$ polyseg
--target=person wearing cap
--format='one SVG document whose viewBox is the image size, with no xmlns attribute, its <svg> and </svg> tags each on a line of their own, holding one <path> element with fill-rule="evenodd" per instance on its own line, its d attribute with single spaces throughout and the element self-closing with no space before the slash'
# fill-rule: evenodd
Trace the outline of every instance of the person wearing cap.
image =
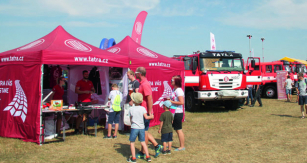
<svg viewBox="0 0 307 163">
<path fill-rule="evenodd" d="M 163 144 L 163 149 L 162 153 L 163 155 L 167 154 L 171 154 L 171 150 L 173 138 L 173 131 L 172 126 L 174 118 L 172 112 L 171 114 L 170 109 L 172 105 L 173 104 L 169 101 L 164 101 L 163 104 L 163 108 L 165 112 L 162 113 L 160 117 L 160 124 L 159 128 L 158 133 L 161 133 L 161 141 Z M 166 149 L 166 147 L 168 144 L 168 149 Z"/>
<path fill-rule="evenodd" d="M 307 101 L 306 84 L 307 82 L 305 78 L 304 80 L 304 75 L 303 73 L 299 73 L 298 75 L 298 79 L 299 79 L 297 83 L 296 82 L 296 87 L 298 91 L 299 99 L 299 104 L 301 109 L 302 119 L 306 118 L 305 117 L 304 112 L 304 105 L 307 113 Z"/>
<path fill-rule="evenodd" d="M 145 126 L 144 119 L 151 119 L 153 118 L 153 114 L 150 114 L 148 117 L 146 109 L 142 106 L 140 106 L 143 101 L 143 97 L 141 93 L 132 93 L 131 95 L 131 99 L 135 105 L 129 109 L 129 114 L 131 122 L 131 130 L 129 139 L 131 148 L 132 157 L 128 158 L 127 162 L 136 162 L 135 145 L 135 141 L 138 136 L 138 139 L 141 143 L 141 145 L 145 152 L 146 157 L 146 161 L 151 162 L 151 158 L 148 151 L 147 145 L 145 142 Z"/>
<path fill-rule="evenodd" d="M 136 78 L 140 80 L 140 84 L 138 92 L 142 94 L 143 96 L 143 101 L 141 105 L 142 106 L 147 110 L 148 115 L 153 114 L 153 110 L 152 108 L 153 106 L 152 89 L 150 84 L 146 77 L 146 69 L 143 67 L 138 67 L 136 70 L 135 74 Z M 145 141 L 147 145 L 149 140 L 155 148 L 155 157 L 158 157 L 159 155 L 162 151 L 163 146 L 158 144 L 154 137 L 148 131 L 149 129 L 150 119 L 145 119 Z M 144 158 L 144 150 L 142 150 L 137 154 L 137 158 Z"/>
</svg>

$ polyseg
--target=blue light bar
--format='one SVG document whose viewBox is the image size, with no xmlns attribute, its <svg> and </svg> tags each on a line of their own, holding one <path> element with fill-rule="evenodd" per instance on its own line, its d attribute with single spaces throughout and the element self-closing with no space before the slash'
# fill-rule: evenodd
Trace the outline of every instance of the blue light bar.
<svg viewBox="0 0 307 163">
<path fill-rule="evenodd" d="M 221 52 L 219 53 L 224 52 L 233 52 L 234 53 L 236 51 L 232 51 L 222 50 L 206 50 L 206 52 Z"/>
</svg>

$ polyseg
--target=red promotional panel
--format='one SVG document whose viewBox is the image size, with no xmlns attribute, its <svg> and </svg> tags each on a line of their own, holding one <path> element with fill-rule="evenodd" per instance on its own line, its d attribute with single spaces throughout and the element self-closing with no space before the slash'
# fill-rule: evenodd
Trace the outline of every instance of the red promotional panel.
<svg viewBox="0 0 307 163">
<path fill-rule="evenodd" d="M 277 88 L 278 96 L 278 100 L 287 100 L 286 90 L 285 89 L 284 84 L 286 80 L 287 72 L 288 71 L 277 71 L 277 77 L 276 75 L 277 81 Z"/>
<path fill-rule="evenodd" d="M 39 90 L 40 86 L 40 65 L 1 65 L 0 68 L 0 132 L 0 136 L 4 137 L 19 138 L 25 141 L 27 141 L 39 143 L 40 125 L 40 92 Z"/>
<path fill-rule="evenodd" d="M 173 76 L 178 75 L 180 75 L 184 79 L 183 74 L 184 75 L 182 71 L 177 71 L 165 70 L 161 69 L 159 70 L 147 70 L 146 75 L 147 78 L 151 85 L 153 97 L 153 104 L 154 120 L 151 121 L 150 126 L 154 126 L 160 124 L 160 123 L 159 119 L 161 114 L 164 112 L 163 108 L 162 103 L 166 98 L 166 97 L 171 95 L 173 87 L 171 84 L 171 80 Z M 184 86 L 184 83 L 181 84 Z M 185 89 L 182 86 L 183 90 Z"/>
<path fill-rule="evenodd" d="M 143 29 L 144 23 L 148 13 L 145 11 L 143 11 L 139 13 L 135 21 L 132 32 L 131 38 L 136 42 L 140 44 L 141 44 L 142 31 Z"/>
</svg>

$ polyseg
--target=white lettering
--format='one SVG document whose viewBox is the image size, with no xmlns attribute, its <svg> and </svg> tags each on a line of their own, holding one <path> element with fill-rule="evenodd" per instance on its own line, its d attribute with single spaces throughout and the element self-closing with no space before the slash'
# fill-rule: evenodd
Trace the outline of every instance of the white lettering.
<svg viewBox="0 0 307 163">
<path fill-rule="evenodd" d="M 155 81 L 155 85 L 157 85 L 161 86 L 161 81 L 157 80 L 159 81 Z"/>
<path fill-rule="evenodd" d="M 0 93 L 9 93 L 9 88 L 0 88 Z"/>
<path fill-rule="evenodd" d="M 216 57 L 221 56 L 233 56 L 233 54 L 221 53 L 212 53 L 213 56 L 218 56 Z"/>
<path fill-rule="evenodd" d="M 158 91 L 158 87 L 152 87 L 152 91 Z"/>
</svg>

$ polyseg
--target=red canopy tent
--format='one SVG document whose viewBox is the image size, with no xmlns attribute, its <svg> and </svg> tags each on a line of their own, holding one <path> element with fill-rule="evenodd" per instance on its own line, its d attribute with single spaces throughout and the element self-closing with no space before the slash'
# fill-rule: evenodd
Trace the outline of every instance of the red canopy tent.
<svg viewBox="0 0 307 163">
<path fill-rule="evenodd" d="M 0 132 L 0 136 L 4 137 L 19 138 L 25 141 L 40 143 L 41 125 L 41 111 L 40 107 L 42 99 L 42 65 L 45 64 L 68 65 L 89 65 L 113 67 L 128 67 L 129 60 L 127 56 L 123 56 L 119 57 L 113 54 L 95 47 L 80 40 L 71 35 L 60 26 L 57 27 L 57 28 L 47 35 L 37 40 L 18 48 L 1 53 L 0 54 Z"/>
<path fill-rule="evenodd" d="M 128 56 L 130 61 L 129 69 L 135 70 L 138 67 L 146 67 L 146 77 L 150 82 L 152 87 L 153 95 L 153 104 L 154 102 L 153 110 L 155 119 L 151 122 L 150 126 L 158 125 L 160 116 L 164 111 L 161 103 L 166 96 L 170 95 L 172 91 L 171 84 L 171 78 L 175 75 L 180 75 L 183 80 L 183 85 L 182 87 L 184 91 L 184 63 L 170 58 L 157 53 L 150 50 L 144 47 L 133 40 L 130 36 L 126 36 L 122 41 L 108 49 L 105 50 L 123 56 Z"/>
</svg>

